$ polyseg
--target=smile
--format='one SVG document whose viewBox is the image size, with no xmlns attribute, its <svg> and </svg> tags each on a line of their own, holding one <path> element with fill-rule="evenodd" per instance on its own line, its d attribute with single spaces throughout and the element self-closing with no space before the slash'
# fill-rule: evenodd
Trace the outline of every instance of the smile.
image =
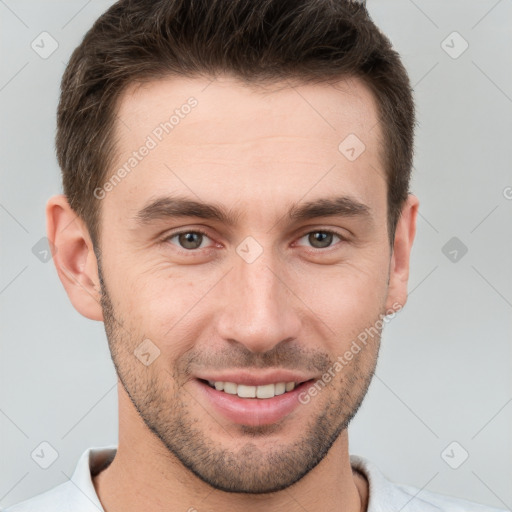
<svg viewBox="0 0 512 512">
<path fill-rule="evenodd" d="M 263 385 L 254 386 L 241 384 L 237 384 L 232 382 L 212 381 L 207 381 L 210 386 L 218 391 L 223 391 L 229 394 L 236 395 L 241 398 L 251 398 L 268 399 L 292 391 L 298 385 L 294 382 L 287 382 L 271 383 Z"/>
<path fill-rule="evenodd" d="M 302 405 L 299 399 L 300 393 L 308 387 L 313 381 L 293 382 L 294 381 L 269 383 L 257 385 L 239 384 L 229 381 L 217 381 L 197 378 L 192 380 L 192 385 L 198 386 L 199 398 L 206 410 L 217 414 L 230 422 L 250 426 L 257 426 L 274 424 L 292 413 Z"/>
</svg>

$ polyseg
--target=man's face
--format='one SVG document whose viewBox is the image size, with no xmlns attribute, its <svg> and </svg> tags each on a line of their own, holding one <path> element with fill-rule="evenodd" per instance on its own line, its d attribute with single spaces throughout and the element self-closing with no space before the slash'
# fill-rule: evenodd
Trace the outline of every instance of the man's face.
<svg viewBox="0 0 512 512">
<path fill-rule="evenodd" d="M 104 282 L 102 304 L 106 331 L 119 378 L 144 423 L 181 462 L 203 480 L 218 489 L 257 493 L 276 491 L 292 484 L 317 465 L 345 428 L 363 400 L 375 367 L 381 334 L 372 336 L 340 370 L 336 363 L 365 329 L 373 327 L 395 300 L 388 292 L 390 250 L 387 229 L 386 185 L 376 105 L 371 93 L 357 80 L 342 81 L 337 88 L 327 85 L 286 86 L 267 93 L 249 89 L 226 77 L 215 81 L 168 78 L 126 91 L 118 110 L 116 162 L 108 176 L 128 162 L 130 171 L 103 197 L 101 217 L 101 269 Z M 175 197 L 213 205 L 228 213 L 230 219 L 204 218 L 191 210 L 187 216 L 167 216 L 165 201 L 147 209 L 154 200 Z M 289 216 L 289 211 L 311 202 L 344 198 L 336 215 Z M 252 391 L 250 384 L 260 384 L 259 393 L 282 393 L 282 382 L 305 382 L 294 390 L 268 398 L 242 398 L 227 391 L 241 394 Z M 332 376 L 306 404 L 306 391 L 328 371 Z M 206 380 L 247 384 L 250 388 L 226 386 L 226 391 L 213 389 Z M 179 112 L 167 134 L 159 123 L 166 123 L 177 108 Z"/>
</svg>

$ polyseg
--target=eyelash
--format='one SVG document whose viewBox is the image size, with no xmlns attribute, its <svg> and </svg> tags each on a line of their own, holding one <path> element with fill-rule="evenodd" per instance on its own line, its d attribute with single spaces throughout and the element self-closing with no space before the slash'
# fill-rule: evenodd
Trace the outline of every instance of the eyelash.
<svg viewBox="0 0 512 512">
<path fill-rule="evenodd" d="M 164 238 L 162 242 L 166 243 L 177 236 L 188 233 L 196 233 L 201 234 L 211 239 L 207 232 L 201 229 L 189 229 L 172 233 Z M 299 239 L 312 233 L 325 233 L 334 235 L 338 237 L 342 243 L 348 239 L 336 231 L 325 229 L 317 229 L 310 231 L 306 232 L 299 237 Z M 185 249 L 175 244 L 171 244 L 176 246 L 180 250 L 188 254 L 193 254 L 198 252 L 201 250 L 199 248 L 195 249 Z M 309 248 L 311 252 L 326 252 L 333 248 L 335 244 L 325 248 L 317 248 L 311 247 Z"/>
</svg>

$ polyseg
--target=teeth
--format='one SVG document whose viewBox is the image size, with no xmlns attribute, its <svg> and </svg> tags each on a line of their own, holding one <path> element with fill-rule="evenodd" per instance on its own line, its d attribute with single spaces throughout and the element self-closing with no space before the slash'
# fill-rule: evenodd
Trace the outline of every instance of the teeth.
<svg viewBox="0 0 512 512">
<path fill-rule="evenodd" d="M 224 389 L 223 391 L 229 394 L 237 394 L 237 384 L 229 382 L 224 382 Z"/>
<path fill-rule="evenodd" d="M 258 386 L 256 388 L 256 397 L 262 399 L 268 398 L 272 398 L 276 394 L 275 391 L 275 387 L 277 387 L 273 384 L 266 384 L 268 385 L 264 385 Z"/>
<path fill-rule="evenodd" d="M 275 395 L 280 395 L 285 393 L 287 384 L 291 384 L 289 383 L 279 383 L 275 385 Z"/>
<path fill-rule="evenodd" d="M 237 395 L 242 398 L 256 398 L 265 399 L 280 395 L 293 390 L 296 386 L 295 382 L 281 382 L 279 383 L 256 386 L 252 386 L 228 382 L 212 381 L 208 380 L 209 385 L 219 391 L 223 391 L 229 394 Z"/>
<path fill-rule="evenodd" d="M 256 388 L 255 386 L 251 386 L 239 384 L 237 387 L 237 393 L 239 397 L 246 398 L 255 398 L 256 396 Z"/>
</svg>

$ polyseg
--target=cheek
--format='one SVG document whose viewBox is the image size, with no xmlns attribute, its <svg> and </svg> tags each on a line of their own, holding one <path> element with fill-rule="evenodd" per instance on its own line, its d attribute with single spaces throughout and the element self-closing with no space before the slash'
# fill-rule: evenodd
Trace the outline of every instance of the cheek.
<svg viewBox="0 0 512 512">
<path fill-rule="evenodd" d="M 331 267 L 319 267 L 314 272 L 304 273 L 300 283 L 295 283 L 300 290 L 297 294 L 311 310 L 321 317 L 334 330 L 339 334 L 343 334 L 352 328 L 365 326 L 383 311 L 387 292 L 387 266 L 385 261 L 378 263 L 374 260 L 366 265 L 361 261 L 356 264 L 346 263 Z"/>
<path fill-rule="evenodd" d="M 135 333 L 144 338 L 148 338 L 159 347 L 166 360 L 176 359 L 194 345 L 189 341 L 195 337 L 191 334 L 197 332 L 197 326 L 194 320 L 194 311 L 199 304 L 201 300 L 205 293 L 203 287 L 189 279 L 171 272 L 159 270 L 140 274 L 131 282 L 126 281 L 123 303 L 123 313 L 129 325 L 128 331 Z"/>
</svg>

